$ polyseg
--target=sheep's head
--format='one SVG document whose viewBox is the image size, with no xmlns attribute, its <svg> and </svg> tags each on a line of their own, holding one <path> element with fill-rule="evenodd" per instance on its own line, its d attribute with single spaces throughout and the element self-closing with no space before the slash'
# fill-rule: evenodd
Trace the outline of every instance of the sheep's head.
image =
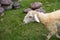
<svg viewBox="0 0 60 40">
<path fill-rule="evenodd" d="M 29 23 L 30 22 L 34 22 L 35 21 L 39 23 L 40 22 L 37 15 L 37 11 L 29 11 L 24 18 L 24 20 L 23 20 L 25 24 Z"/>
</svg>

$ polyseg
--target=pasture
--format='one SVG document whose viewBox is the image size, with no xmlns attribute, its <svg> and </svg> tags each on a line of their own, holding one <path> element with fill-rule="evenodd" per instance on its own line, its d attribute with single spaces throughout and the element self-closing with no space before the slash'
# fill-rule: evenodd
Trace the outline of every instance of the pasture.
<svg viewBox="0 0 60 40">
<path fill-rule="evenodd" d="M 46 39 L 46 36 L 44 35 L 45 34 L 47 35 L 48 32 L 48 30 L 45 28 L 45 26 L 43 26 L 43 24 L 34 22 L 34 23 L 30 23 L 26 25 L 23 24 L 23 19 L 24 19 L 24 17 L 27 14 L 23 13 L 23 11 L 25 8 L 28 8 L 31 2 L 32 3 L 32 2 L 36 2 L 36 1 L 42 2 L 43 3 L 43 8 L 46 12 L 51 12 L 60 9 L 60 0 L 22 0 L 21 3 L 22 6 L 19 9 L 12 9 L 12 10 L 8 10 L 8 11 L 3 12 L 6 14 L 4 16 L 3 18 L 4 20 L 2 22 L 0 22 L 0 40 L 45 40 Z M 58 39 L 56 36 L 53 36 L 50 40 L 60 40 L 60 39 Z M 43 34 L 43 35 L 42 34 Z"/>
</svg>

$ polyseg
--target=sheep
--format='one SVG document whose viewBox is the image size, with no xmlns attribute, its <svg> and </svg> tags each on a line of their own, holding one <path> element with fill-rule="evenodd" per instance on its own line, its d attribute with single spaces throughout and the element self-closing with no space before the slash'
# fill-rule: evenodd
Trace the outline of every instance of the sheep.
<svg viewBox="0 0 60 40">
<path fill-rule="evenodd" d="M 36 22 L 44 24 L 44 25 L 49 31 L 48 35 L 47 36 L 46 40 L 48 40 L 54 35 L 56 35 L 56 37 L 60 38 L 60 36 L 57 34 L 60 32 L 59 27 L 60 29 L 60 10 L 57 10 L 53 12 L 47 13 L 39 12 L 31 10 L 31 12 L 30 10 L 24 18 L 23 22 L 26 24 L 30 23 L 28 22 L 32 22 L 36 21 Z"/>
</svg>

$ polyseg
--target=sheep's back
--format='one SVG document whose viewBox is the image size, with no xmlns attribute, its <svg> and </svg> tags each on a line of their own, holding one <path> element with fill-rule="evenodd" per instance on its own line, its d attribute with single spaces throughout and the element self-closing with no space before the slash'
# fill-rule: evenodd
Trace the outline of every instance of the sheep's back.
<svg viewBox="0 0 60 40">
<path fill-rule="evenodd" d="M 56 20 L 60 20 L 60 10 L 55 11 L 50 13 L 48 13 L 48 17 L 53 19 Z"/>
</svg>

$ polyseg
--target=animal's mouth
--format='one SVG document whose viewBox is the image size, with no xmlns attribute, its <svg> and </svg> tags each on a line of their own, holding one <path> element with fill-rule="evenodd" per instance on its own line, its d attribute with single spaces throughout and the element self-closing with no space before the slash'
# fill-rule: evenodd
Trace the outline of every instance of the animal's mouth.
<svg viewBox="0 0 60 40">
<path fill-rule="evenodd" d="M 28 22 L 23 21 L 24 24 L 28 24 Z"/>
</svg>

